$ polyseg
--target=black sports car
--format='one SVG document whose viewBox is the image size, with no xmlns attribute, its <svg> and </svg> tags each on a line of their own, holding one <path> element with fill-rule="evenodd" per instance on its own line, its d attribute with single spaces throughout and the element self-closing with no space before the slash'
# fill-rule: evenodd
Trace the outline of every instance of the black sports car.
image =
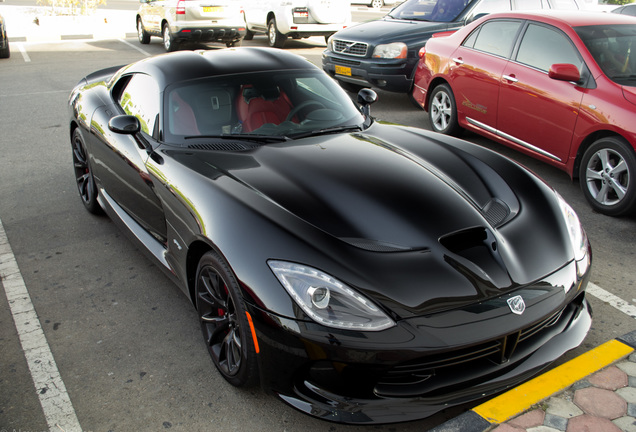
<svg viewBox="0 0 636 432">
<path fill-rule="evenodd" d="M 361 90 L 357 106 L 329 76 L 303 58 L 276 49 L 237 48 L 200 52 L 185 51 L 149 58 L 127 66 L 98 71 L 82 79 L 70 96 L 70 134 L 77 185 L 85 207 L 94 214 L 104 210 L 173 278 L 197 308 L 206 345 L 220 374 L 235 386 L 260 385 L 297 409 L 328 420 L 351 423 L 385 423 L 423 418 L 451 405 L 462 403 L 517 385 L 584 340 L 592 322 L 585 296 L 592 251 L 575 212 L 549 186 L 518 164 L 491 151 L 460 140 L 414 128 L 380 124 L 370 116 L 369 105 L 377 99 L 373 90 Z"/>
</svg>

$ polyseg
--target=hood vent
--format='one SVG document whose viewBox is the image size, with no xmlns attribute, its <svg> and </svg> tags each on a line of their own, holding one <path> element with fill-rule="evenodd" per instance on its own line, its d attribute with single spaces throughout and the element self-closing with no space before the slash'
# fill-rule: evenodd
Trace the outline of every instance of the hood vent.
<svg viewBox="0 0 636 432">
<path fill-rule="evenodd" d="M 511 211 L 508 205 L 499 199 L 494 198 L 486 204 L 482 210 L 484 216 L 489 224 L 494 227 L 497 227 L 508 221 L 511 215 Z"/>
<path fill-rule="evenodd" d="M 194 144 L 188 145 L 188 148 L 193 149 L 202 150 L 225 151 L 238 152 L 252 150 L 256 146 L 250 145 L 243 142 L 222 141 L 224 142 L 210 143 L 198 144 Z"/>
<path fill-rule="evenodd" d="M 373 252 L 380 252 L 385 253 L 410 251 L 414 249 L 408 247 L 387 243 L 374 240 L 365 239 L 361 238 L 340 238 L 341 240 L 346 242 L 355 247 Z"/>
</svg>

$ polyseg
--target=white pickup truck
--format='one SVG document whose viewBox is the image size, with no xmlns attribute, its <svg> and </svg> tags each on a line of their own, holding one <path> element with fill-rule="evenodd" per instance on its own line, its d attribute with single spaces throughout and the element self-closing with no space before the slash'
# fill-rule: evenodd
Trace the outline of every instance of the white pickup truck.
<svg viewBox="0 0 636 432">
<path fill-rule="evenodd" d="M 273 47 L 282 48 L 287 38 L 299 39 L 314 36 L 324 36 L 326 41 L 334 33 L 346 27 L 351 24 L 351 5 L 350 0 L 244 0 L 244 13 L 246 25 L 246 40 L 250 40 L 256 33 L 266 33 L 269 40 L 269 45 Z"/>
</svg>

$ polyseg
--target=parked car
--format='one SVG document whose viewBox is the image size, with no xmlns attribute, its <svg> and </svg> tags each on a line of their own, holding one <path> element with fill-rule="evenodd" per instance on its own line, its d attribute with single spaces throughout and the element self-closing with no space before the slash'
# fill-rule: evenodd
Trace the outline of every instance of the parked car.
<svg viewBox="0 0 636 432">
<path fill-rule="evenodd" d="M 365 5 L 369 7 L 376 8 L 380 8 L 384 6 L 391 6 L 396 4 L 399 3 L 405 0 L 354 0 L 350 2 L 352 3 L 350 4 L 360 5 Z"/>
<path fill-rule="evenodd" d="M 0 58 L 10 58 L 10 48 L 6 30 L 6 24 L 4 18 L 0 14 Z"/>
<path fill-rule="evenodd" d="M 143 44 L 148 44 L 153 36 L 161 37 L 166 51 L 171 52 L 179 49 L 183 42 L 197 42 L 205 43 L 220 42 L 229 47 L 240 45 L 246 31 L 240 4 L 232 0 L 216 0 L 212 2 L 204 0 L 140 0 L 141 4 L 136 15 L 136 25 L 139 42 Z"/>
<path fill-rule="evenodd" d="M 273 0 L 244 0 L 244 7 L 245 25 L 247 29 L 246 39 L 250 41 L 256 33 L 265 33 L 268 37 L 270 47 L 282 48 L 288 38 L 299 39 L 315 36 L 324 36 L 326 41 L 333 34 L 351 24 L 351 13 L 349 0 L 291 0 L 287 1 Z"/>
<path fill-rule="evenodd" d="M 594 209 L 604 214 L 618 216 L 636 210 L 636 126 L 634 119 L 636 108 L 636 56 L 632 54 L 632 44 L 636 49 L 636 22 L 632 17 L 603 13 L 552 13 L 515 13 L 491 15 L 449 36 L 432 38 L 420 53 L 421 59 L 416 71 L 413 98 L 428 111 L 433 131 L 454 135 L 464 128 L 478 133 L 558 167 L 579 179 L 584 195 Z"/>
<path fill-rule="evenodd" d="M 348 90 L 355 92 L 364 87 L 376 87 L 387 91 L 411 93 L 413 81 L 413 75 L 418 59 L 418 51 L 434 33 L 458 29 L 477 18 L 490 13 L 515 9 L 542 8 L 579 9 L 577 0 L 522 0 L 504 1 L 482 0 L 408 0 L 389 12 L 384 18 L 351 26 L 335 34 L 330 40 L 322 58 L 323 69 L 342 84 Z"/>
<path fill-rule="evenodd" d="M 575 213 L 554 190 L 519 164 L 486 148 L 429 131 L 374 122 L 369 106 L 378 96 L 369 88 L 359 92 L 359 107 L 327 74 L 303 58 L 279 49 L 245 47 L 197 52 L 185 51 L 148 58 L 128 66 L 97 71 L 82 79 L 70 96 L 69 132 L 78 191 L 86 209 L 97 214 L 103 209 L 172 278 L 196 307 L 207 348 L 220 374 L 233 385 L 244 387 L 257 383 L 290 405 L 312 416 L 345 423 L 388 423 L 423 418 L 445 408 L 506 389 L 536 373 L 584 340 L 592 321 L 585 293 L 590 273 L 591 248 Z"/>
<path fill-rule="evenodd" d="M 612 13 L 614 13 L 632 16 L 636 16 L 636 4 L 631 3 L 633 4 L 628 4 L 611 10 Z"/>
</svg>

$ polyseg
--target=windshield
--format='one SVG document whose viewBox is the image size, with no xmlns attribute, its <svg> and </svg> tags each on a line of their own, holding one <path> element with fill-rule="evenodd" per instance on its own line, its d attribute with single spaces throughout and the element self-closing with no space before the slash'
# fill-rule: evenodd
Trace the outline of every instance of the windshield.
<svg viewBox="0 0 636 432">
<path fill-rule="evenodd" d="M 636 86 L 636 24 L 632 25 L 606 25 L 577 27 L 576 30 L 579 35 L 599 66 L 610 79 L 622 85 L 632 86 Z"/>
<path fill-rule="evenodd" d="M 178 143 L 211 137 L 260 140 L 267 142 L 309 135 L 315 131 L 363 127 L 364 117 L 346 93 L 329 77 L 320 71 L 304 71 L 293 70 L 262 73 L 249 73 L 200 79 L 178 83 L 167 88 L 164 94 L 163 127 L 166 142 Z"/>
<path fill-rule="evenodd" d="M 410 0 L 403 3 L 390 12 L 389 17 L 396 19 L 438 22 L 454 22 L 473 0 Z"/>
</svg>

